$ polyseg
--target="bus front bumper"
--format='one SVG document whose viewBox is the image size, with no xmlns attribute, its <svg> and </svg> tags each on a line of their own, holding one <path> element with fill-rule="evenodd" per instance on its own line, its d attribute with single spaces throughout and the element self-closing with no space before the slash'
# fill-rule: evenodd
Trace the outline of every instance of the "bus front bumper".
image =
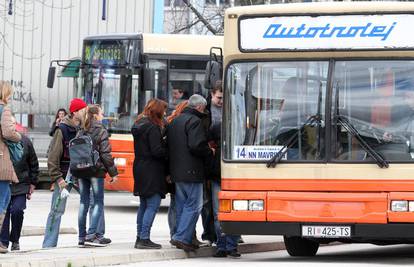
<svg viewBox="0 0 414 267">
<path fill-rule="evenodd" d="M 273 235 L 296 236 L 302 236 L 302 225 L 333 226 L 351 226 L 351 231 L 350 242 L 356 241 L 373 240 L 399 240 L 403 243 L 414 243 L 414 223 L 399 223 L 377 224 L 366 224 L 362 223 L 358 224 L 348 224 L 350 223 L 340 224 L 312 223 L 278 222 L 249 222 L 227 221 L 220 221 L 222 229 L 226 234 L 247 235 Z M 342 238 L 341 240 L 347 240 Z"/>
</svg>

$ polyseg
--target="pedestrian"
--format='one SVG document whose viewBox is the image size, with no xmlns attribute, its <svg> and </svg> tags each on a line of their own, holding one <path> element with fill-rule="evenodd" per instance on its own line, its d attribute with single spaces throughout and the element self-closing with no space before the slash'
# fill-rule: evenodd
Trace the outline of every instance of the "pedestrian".
<svg viewBox="0 0 414 267">
<path fill-rule="evenodd" d="M 11 185 L 11 200 L 9 204 L 3 225 L 1 229 L 0 238 L 1 244 L 8 249 L 9 243 L 11 241 L 11 251 L 15 251 L 20 250 L 20 246 L 19 241 L 23 224 L 24 215 L 24 211 L 26 208 L 26 200 L 30 200 L 33 192 L 38 181 L 39 167 L 38 159 L 32 143 L 28 137 L 23 134 L 21 141 L 24 148 L 23 158 L 15 164 L 14 168 L 19 181 L 19 183 Z M 10 219 L 11 221 L 11 232 L 10 229 Z"/>
<path fill-rule="evenodd" d="M 111 153 L 111 146 L 109 142 L 109 134 L 105 127 L 102 125 L 103 113 L 102 108 L 98 105 L 89 105 L 85 123 L 85 125 L 82 132 L 91 137 L 94 149 L 99 155 L 96 163 L 95 164 L 96 172 L 90 177 L 83 177 L 78 179 L 80 195 L 80 204 L 78 217 L 79 237 L 79 246 L 95 246 L 102 247 L 108 245 L 97 230 L 100 220 L 103 215 L 104 203 L 104 179 L 107 173 L 108 173 L 111 178 L 110 183 L 113 183 L 117 181 L 118 172 Z M 87 215 L 90 208 L 93 210 L 90 219 L 90 226 L 88 235 L 87 236 L 86 227 Z M 94 203 L 92 207 L 90 207 L 90 194 L 92 188 Z"/>
<path fill-rule="evenodd" d="M 53 121 L 49 131 L 49 136 L 53 137 L 55 132 L 58 127 L 60 123 L 67 114 L 67 112 L 64 108 L 60 108 L 57 112 L 55 116 L 55 120 Z"/>
<path fill-rule="evenodd" d="M 151 99 L 145 107 L 143 112 L 139 115 L 131 130 L 134 140 L 134 148 L 135 156 L 133 168 L 134 180 L 134 195 L 140 196 L 140 203 L 137 215 L 137 236 L 135 248 L 140 249 L 160 249 L 162 245 L 151 242 L 150 233 L 153 222 L 160 205 L 161 199 L 165 197 L 167 187 L 166 182 L 167 171 L 166 164 L 166 156 L 167 156 L 165 144 L 163 140 L 163 134 L 165 125 L 164 120 L 164 115 L 167 109 L 168 104 L 160 99 Z"/>
<path fill-rule="evenodd" d="M 12 95 L 12 87 L 9 82 L 0 81 L 0 132 L 0 171 L 0 229 L 1 229 L 9 203 L 11 196 L 9 183 L 18 183 L 18 179 L 13 166 L 8 146 L 5 141 L 18 142 L 21 140 L 21 135 L 16 130 L 16 121 L 12 114 L 11 109 L 7 106 Z M 4 246 L 0 245 L 0 253 L 6 253 L 9 251 Z"/>
<path fill-rule="evenodd" d="M 60 198 L 61 190 L 67 186 L 65 179 L 69 168 L 70 159 L 69 156 L 69 141 L 75 137 L 79 126 L 84 124 L 84 122 L 87 110 L 87 104 L 81 99 L 75 98 L 71 100 L 69 111 L 70 113 L 61 120 L 56 130 L 49 146 L 48 157 L 48 171 L 52 181 L 55 185 L 54 191 L 52 196 L 51 209 L 48 216 L 42 248 L 47 248 L 56 247 L 57 245 L 61 219 L 66 207 L 66 198 Z"/>
<path fill-rule="evenodd" d="M 170 232 L 170 238 L 171 240 L 176 230 L 176 217 L 175 196 L 175 184 L 172 182 L 170 174 L 167 177 L 167 192 L 170 193 L 170 204 L 168 210 L 168 221 Z M 169 124 L 177 117 L 178 117 L 187 106 L 188 104 L 188 100 L 184 100 L 184 101 L 177 105 L 175 110 L 172 113 L 167 119 L 167 124 Z"/>
<path fill-rule="evenodd" d="M 176 231 L 171 241 L 171 244 L 186 251 L 193 251 L 199 247 L 191 243 L 196 224 L 202 208 L 203 202 L 203 184 L 206 178 L 205 167 L 205 162 L 211 157 L 213 152 L 208 146 L 206 134 L 202 121 L 206 115 L 204 112 L 207 102 L 202 96 L 195 94 L 189 98 L 188 105 L 181 114 L 170 123 L 167 128 L 168 151 L 170 172 L 172 181 L 175 183 L 175 201 L 177 217 L 177 224 Z"/>
<path fill-rule="evenodd" d="M 237 249 L 238 241 L 241 236 L 224 234 L 221 230 L 220 223 L 218 219 L 219 205 L 218 193 L 221 189 L 221 169 L 220 165 L 221 161 L 221 135 L 222 113 L 223 95 L 221 81 L 217 81 L 211 93 L 211 124 L 209 133 L 210 145 L 215 149 L 215 153 L 210 170 L 211 170 L 209 175 L 212 192 L 211 198 L 213 206 L 214 223 L 217 239 L 216 246 L 216 253 L 212 256 L 217 257 L 228 257 L 226 256 L 237 258 L 241 256 Z"/>
</svg>

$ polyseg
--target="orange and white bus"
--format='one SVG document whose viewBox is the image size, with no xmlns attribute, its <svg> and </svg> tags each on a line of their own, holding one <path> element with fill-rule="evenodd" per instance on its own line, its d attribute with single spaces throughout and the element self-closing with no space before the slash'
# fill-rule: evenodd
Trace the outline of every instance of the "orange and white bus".
<svg viewBox="0 0 414 267">
<path fill-rule="evenodd" d="M 414 2 L 332 2 L 328 3 L 307 3 L 231 8 L 225 13 L 224 56 L 224 95 L 222 175 L 219 219 L 225 233 L 248 235 L 283 235 L 288 253 L 293 256 L 314 256 L 320 244 L 335 241 L 381 244 L 412 243 L 414 238 L 414 36 L 410 34 L 414 19 Z"/>
<path fill-rule="evenodd" d="M 75 87 L 75 96 L 84 98 L 87 103 L 101 104 L 105 114 L 104 123 L 109 129 L 113 155 L 120 174 L 117 183 L 104 185 L 106 190 L 123 190 L 132 192 L 134 183 L 132 170 L 134 157 L 133 139 L 130 130 L 137 116 L 143 109 L 148 100 L 155 97 L 162 99 L 169 103 L 173 102 L 172 94 L 173 90 L 178 90 L 184 97 L 188 97 L 195 93 L 206 96 L 208 92 L 203 83 L 204 79 L 206 64 L 209 59 L 210 47 L 222 47 L 223 36 L 178 35 L 168 34 L 113 34 L 86 37 L 83 42 L 82 58 L 80 62 L 80 85 Z M 63 68 L 62 73 L 77 68 L 69 63 Z M 62 61 L 58 61 L 58 65 L 62 65 Z"/>
</svg>

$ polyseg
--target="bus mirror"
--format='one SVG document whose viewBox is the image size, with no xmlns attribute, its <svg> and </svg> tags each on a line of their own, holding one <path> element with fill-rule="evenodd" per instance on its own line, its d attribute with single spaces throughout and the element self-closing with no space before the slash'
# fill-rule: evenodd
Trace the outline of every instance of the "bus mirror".
<svg viewBox="0 0 414 267">
<path fill-rule="evenodd" d="M 207 62 L 207 63 L 204 82 L 204 87 L 208 89 L 213 89 L 213 88 L 217 81 L 222 79 L 222 67 L 221 63 L 218 62 L 213 60 L 211 60 Z"/>
<path fill-rule="evenodd" d="M 50 66 L 49 68 L 47 82 L 47 87 L 49 88 L 53 88 L 55 78 L 56 68 L 57 67 Z"/>
<path fill-rule="evenodd" d="M 144 68 L 143 74 L 144 82 L 144 87 L 142 87 L 146 90 L 154 89 L 156 87 L 155 84 L 155 73 L 154 69 L 152 69 Z"/>
</svg>

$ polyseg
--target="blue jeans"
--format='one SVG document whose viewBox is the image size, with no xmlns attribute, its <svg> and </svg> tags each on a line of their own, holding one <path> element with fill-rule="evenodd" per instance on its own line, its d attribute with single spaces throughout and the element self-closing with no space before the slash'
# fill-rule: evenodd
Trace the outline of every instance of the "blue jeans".
<svg viewBox="0 0 414 267">
<path fill-rule="evenodd" d="M 176 232 L 173 237 L 173 239 L 187 244 L 191 244 L 193 234 L 195 230 L 196 224 L 201 212 L 203 204 L 203 183 L 193 183 L 177 182 L 175 184 L 176 192 L 175 196 L 176 212 L 176 221 L 177 225 L 176 228 Z"/>
<path fill-rule="evenodd" d="M 10 181 L 0 181 L 0 214 L 2 214 L 6 213 L 10 200 L 11 196 L 10 185 Z M 1 221 L 0 224 L 2 223 Z"/>
<path fill-rule="evenodd" d="M 60 228 L 61 218 L 65 211 L 66 203 L 67 199 L 60 199 L 60 189 L 57 183 L 54 183 L 54 192 L 53 190 L 51 209 L 48 215 L 44 239 L 42 247 L 45 248 L 49 248 L 56 247 L 58 242 L 58 237 Z M 98 238 L 99 234 L 102 233 L 102 237 L 105 232 L 105 227 L 104 214 L 103 211 L 101 216 L 100 221 L 96 230 Z M 92 212 L 92 208 L 90 211 L 90 219 Z M 88 234 L 92 233 L 89 229 Z M 93 196 L 90 201 L 93 202 Z M 91 219 L 90 223 L 89 227 L 91 227 Z"/>
<path fill-rule="evenodd" d="M 141 239 L 150 239 L 150 231 L 156 214 L 160 206 L 161 201 L 161 197 L 159 194 L 155 194 L 150 197 L 140 197 L 140 203 L 137 215 L 137 236 Z"/>
<path fill-rule="evenodd" d="M 67 198 L 60 198 L 60 189 L 56 181 L 54 184 L 54 189 L 52 197 L 51 209 L 48 215 L 44 238 L 42 246 L 43 248 L 47 248 L 56 247 L 58 242 L 58 238 L 60 227 L 61 222 L 61 218 L 65 211 L 66 206 Z"/>
<path fill-rule="evenodd" d="M 218 218 L 219 204 L 218 193 L 221 189 L 221 184 L 215 181 L 211 181 L 212 191 L 213 208 L 214 218 L 214 222 L 217 238 L 217 250 L 220 251 L 229 251 L 236 250 L 237 248 L 238 241 L 240 237 L 239 235 L 227 235 L 222 232 Z"/>
<path fill-rule="evenodd" d="M 91 238 L 97 236 L 97 230 L 99 223 L 101 217 L 102 217 L 104 205 L 104 178 L 99 178 L 93 177 L 91 178 L 83 179 L 79 179 L 80 201 L 79 211 L 78 216 L 79 238 L 80 240 L 84 240 L 87 236 L 86 227 L 87 215 L 89 210 L 90 204 L 90 199 L 91 187 L 94 199 L 94 204 L 92 208 L 89 231 L 90 235 L 87 237 Z"/>
<path fill-rule="evenodd" d="M 175 194 L 170 194 L 170 205 L 168 209 L 168 222 L 170 233 L 170 238 L 172 238 L 176 231 L 176 215 L 175 198 Z"/>
<path fill-rule="evenodd" d="M 1 231 L 0 238 L 1 243 L 7 247 L 9 246 L 9 241 L 18 243 L 20 238 L 23 224 L 24 214 L 24 209 L 26 209 L 26 194 L 12 196 L 3 224 Z M 12 226 L 10 233 L 10 218 Z"/>
</svg>

